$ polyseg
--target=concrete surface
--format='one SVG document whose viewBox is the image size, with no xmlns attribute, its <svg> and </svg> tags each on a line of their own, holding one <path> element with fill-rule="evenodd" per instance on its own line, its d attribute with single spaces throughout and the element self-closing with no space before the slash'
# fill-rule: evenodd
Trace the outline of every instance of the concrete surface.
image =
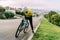
<svg viewBox="0 0 60 40">
<path fill-rule="evenodd" d="M 28 32 L 26 33 L 21 32 L 18 38 L 15 38 L 15 34 L 18 27 L 22 19 L 13 19 L 9 20 L 0 20 L 0 40 L 27 40 L 32 33 L 31 28 L 29 25 Z M 33 17 L 33 22 L 34 30 L 40 21 L 41 18 L 42 20 L 42 16 L 38 16 L 40 17 Z"/>
</svg>

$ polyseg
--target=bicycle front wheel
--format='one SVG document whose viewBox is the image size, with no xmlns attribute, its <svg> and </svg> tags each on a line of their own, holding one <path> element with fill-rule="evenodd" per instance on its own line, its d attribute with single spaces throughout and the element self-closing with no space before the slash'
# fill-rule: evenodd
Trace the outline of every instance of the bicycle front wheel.
<svg viewBox="0 0 60 40">
<path fill-rule="evenodd" d="M 15 37 L 17 38 L 22 30 L 22 24 L 20 24 L 16 32 Z"/>
</svg>

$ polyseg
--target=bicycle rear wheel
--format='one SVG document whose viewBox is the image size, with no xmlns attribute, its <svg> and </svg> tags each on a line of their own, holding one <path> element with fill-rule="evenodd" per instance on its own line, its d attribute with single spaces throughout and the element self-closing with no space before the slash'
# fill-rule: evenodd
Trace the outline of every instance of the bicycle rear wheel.
<svg viewBox="0 0 60 40">
<path fill-rule="evenodd" d="M 28 22 L 23 31 L 25 34 L 28 30 L 29 24 Z"/>
<path fill-rule="evenodd" d="M 16 32 L 15 37 L 17 38 L 22 30 L 22 23 L 21 23 L 18 28 Z"/>
</svg>

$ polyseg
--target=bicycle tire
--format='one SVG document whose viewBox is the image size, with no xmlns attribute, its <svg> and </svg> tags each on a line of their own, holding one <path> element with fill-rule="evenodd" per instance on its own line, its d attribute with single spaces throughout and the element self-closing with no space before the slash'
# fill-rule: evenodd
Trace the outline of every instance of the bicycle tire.
<svg viewBox="0 0 60 40">
<path fill-rule="evenodd" d="M 22 29 L 22 22 L 17 29 L 15 36 L 17 39 L 19 35 L 22 30 L 21 27 Z"/>
<path fill-rule="evenodd" d="M 28 29 L 29 23 L 26 24 L 28 25 L 24 28 L 23 32 L 26 33 Z"/>
</svg>

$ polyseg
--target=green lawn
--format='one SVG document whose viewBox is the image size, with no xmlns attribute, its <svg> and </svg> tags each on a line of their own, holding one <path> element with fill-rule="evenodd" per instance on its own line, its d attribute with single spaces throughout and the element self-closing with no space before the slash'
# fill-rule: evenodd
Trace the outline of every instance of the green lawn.
<svg viewBox="0 0 60 40">
<path fill-rule="evenodd" d="M 35 33 L 33 38 L 31 39 L 34 40 L 60 40 L 60 27 L 57 26 L 50 23 L 50 21 L 49 23 L 47 19 L 43 18 L 43 19 L 36 33 Z"/>
</svg>

